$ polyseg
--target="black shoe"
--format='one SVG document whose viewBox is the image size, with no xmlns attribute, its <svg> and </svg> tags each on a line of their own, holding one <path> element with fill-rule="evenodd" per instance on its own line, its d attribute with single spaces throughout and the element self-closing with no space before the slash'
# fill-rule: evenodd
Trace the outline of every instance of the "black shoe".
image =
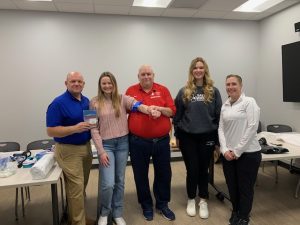
<svg viewBox="0 0 300 225">
<path fill-rule="evenodd" d="M 235 224 L 238 225 L 249 225 L 249 218 L 245 219 L 239 219 L 237 223 Z"/>
<path fill-rule="evenodd" d="M 237 212 L 232 212 L 231 216 L 229 220 L 229 225 L 237 225 L 238 220 L 239 221 Z"/>
<path fill-rule="evenodd" d="M 164 208 L 160 209 L 157 210 L 163 215 L 163 216 L 165 219 L 170 220 L 170 221 L 175 220 L 175 215 L 172 210 L 167 207 Z"/>
<path fill-rule="evenodd" d="M 154 220 L 153 219 L 153 210 L 151 209 L 143 209 L 143 215 L 145 219 L 145 220 L 150 221 Z"/>
</svg>

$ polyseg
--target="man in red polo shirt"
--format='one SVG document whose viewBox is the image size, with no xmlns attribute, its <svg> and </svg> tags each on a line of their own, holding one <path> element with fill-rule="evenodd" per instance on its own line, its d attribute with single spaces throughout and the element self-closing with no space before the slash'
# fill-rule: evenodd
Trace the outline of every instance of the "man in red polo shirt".
<svg viewBox="0 0 300 225">
<path fill-rule="evenodd" d="M 141 205 L 145 219 L 149 221 L 153 219 L 153 203 L 150 191 L 148 175 L 150 159 L 152 157 L 154 169 L 154 179 L 153 190 L 156 202 L 155 205 L 156 209 L 168 220 L 175 220 L 175 214 L 169 209 L 168 204 L 170 200 L 171 179 L 170 152 L 170 147 L 169 143 L 170 139 L 169 134 L 171 127 L 170 117 L 174 115 L 176 110 L 174 102 L 168 89 L 160 84 L 154 83 L 154 74 L 150 65 L 144 65 L 140 67 L 138 75 L 139 83 L 132 86 L 127 89 L 126 94 L 133 97 L 144 105 L 148 105 L 151 116 L 137 112 L 131 112 L 128 119 L 130 135 L 129 141 L 130 145 L 130 155 L 136 186 L 138 201 Z M 157 117 L 157 112 L 161 115 Z"/>
</svg>

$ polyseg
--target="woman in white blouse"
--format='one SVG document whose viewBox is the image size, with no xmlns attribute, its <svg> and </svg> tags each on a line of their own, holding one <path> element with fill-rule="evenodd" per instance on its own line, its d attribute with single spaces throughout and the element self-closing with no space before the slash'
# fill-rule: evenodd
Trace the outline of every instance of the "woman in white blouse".
<svg viewBox="0 0 300 225">
<path fill-rule="evenodd" d="M 242 78 L 238 75 L 228 75 L 226 78 L 226 90 L 229 97 L 222 107 L 218 132 L 219 134 L 220 148 L 224 157 L 223 162 L 223 169 L 230 196 L 230 200 L 233 208 L 231 217 L 229 220 L 229 224 L 234 225 L 249 225 L 249 215 L 252 207 L 254 192 L 254 187 L 261 159 L 260 146 L 257 139 L 256 134 L 259 122 L 260 110 L 254 98 L 245 96 L 245 95 L 242 91 Z"/>
</svg>

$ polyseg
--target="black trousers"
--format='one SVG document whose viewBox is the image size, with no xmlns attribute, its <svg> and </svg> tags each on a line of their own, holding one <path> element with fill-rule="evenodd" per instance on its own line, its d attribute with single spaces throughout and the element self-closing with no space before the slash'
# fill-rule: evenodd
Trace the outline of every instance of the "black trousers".
<svg viewBox="0 0 300 225">
<path fill-rule="evenodd" d="M 194 199 L 197 194 L 198 189 L 198 197 L 206 199 L 209 197 L 208 190 L 209 175 L 208 170 L 213 151 L 214 151 L 217 137 L 217 133 L 215 132 L 207 134 L 193 134 L 187 133 L 181 130 L 178 136 L 179 142 L 179 147 L 182 153 L 187 172 L 186 179 L 186 186 L 187 194 L 189 199 Z"/>
<path fill-rule="evenodd" d="M 170 202 L 171 194 L 171 180 L 172 174 L 170 162 L 171 157 L 170 148 L 170 140 L 169 135 L 162 137 L 163 138 L 147 139 L 141 138 L 134 135 L 130 135 L 129 141 L 130 145 L 130 156 L 133 170 L 137 193 L 138 201 L 141 205 L 144 210 L 149 210 L 153 208 L 153 201 L 151 195 L 148 176 L 149 166 L 151 156 L 152 158 L 154 170 L 154 179 L 153 188 L 154 196 L 156 201 L 155 206 L 158 209 L 162 209 L 168 206 L 168 202 Z"/>
<path fill-rule="evenodd" d="M 259 167 L 261 160 L 261 155 L 260 151 L 250 153 L 243 153 L 238 160 L 227 161 L 223 156 L 223 169 L 225 177 L 229 192 L 230 198 L 234 212 L 237 212 L 240 218 L 248 218 L 252 208 L 253 199 L 254 195 L 254 187 L 256 180 Z"/>
</svg>

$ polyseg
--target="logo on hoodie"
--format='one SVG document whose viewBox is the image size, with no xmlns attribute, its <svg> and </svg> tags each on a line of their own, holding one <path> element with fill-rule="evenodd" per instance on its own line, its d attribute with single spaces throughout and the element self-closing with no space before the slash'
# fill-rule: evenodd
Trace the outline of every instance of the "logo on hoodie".
<svg viewBox="0 0 300 225">
<path fill-rule="evenodd" d="M 191 102 L 201 102 L 199 101 L 203 102 L 204 100 L 204 94 L 196 94 L 195 96 L 194 94 L 191 100 Z"/>
</svg>

